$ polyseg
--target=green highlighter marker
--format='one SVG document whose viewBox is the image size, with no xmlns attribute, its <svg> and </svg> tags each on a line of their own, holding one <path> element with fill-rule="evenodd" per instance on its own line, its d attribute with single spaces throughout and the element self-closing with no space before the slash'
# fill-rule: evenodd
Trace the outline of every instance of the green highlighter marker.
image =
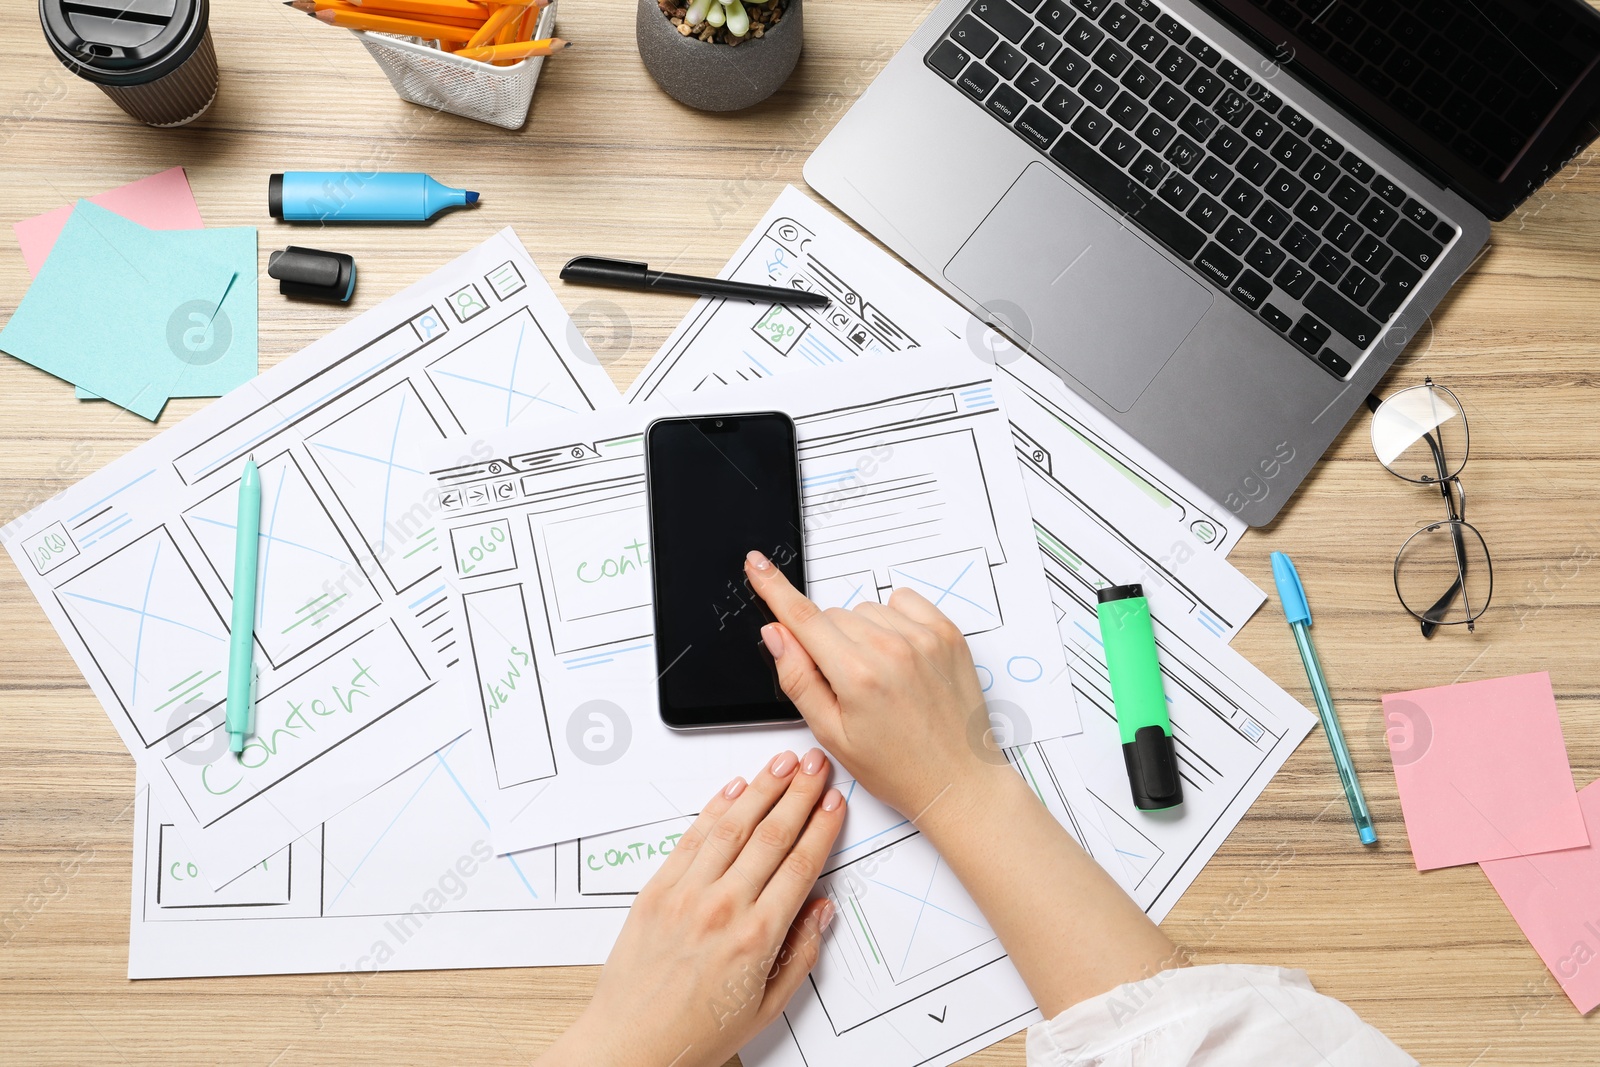
<svg viewBox="0 0 1600 1067">
<path fill-rule="evenodd" d="M 256 609 L 257 561 L 261 499 L 261 485 L 258 469 L 252 457 L 245 464 L 240 482 L 238 499 L 229 664 L 226 709 L 226 722 L 231 752 L 241 753 L 248 733 L 252 708 L 253 656 L 253 628 Z"/>
<path fill-rule="evenodd" d="M 1099 589 L 1097 611 L 1126 767 L 1135 805 L 1142 810 L 1164 810 L 1182 803 L 1181 779 L 1157 654 L 1149 606 L 1139 583 Z"/>
</svg>

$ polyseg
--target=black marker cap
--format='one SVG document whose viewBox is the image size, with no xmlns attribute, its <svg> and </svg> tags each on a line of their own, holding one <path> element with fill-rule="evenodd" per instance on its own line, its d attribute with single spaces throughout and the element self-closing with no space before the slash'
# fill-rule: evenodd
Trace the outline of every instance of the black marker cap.
<svg viewBox="0 0 1600 1067">
<path fill-rule="evenodd" d="M 1142 586 L 1137 583 L 1114 585 L 1101 588 L 1097 593 L 1097 603 L 1105 603 L 1128 599 L 1140 598 L 1144 596 Z"/>
<path fill-rule="evenodd" d="M 269 215 L 274 218 L 282 220 L 283 216 L 283 184 L 284 176 L 281 172 L 269 175 L 268 201 Z"/>
<path fill-rule="evenodd" d="M 291 246 L 283 250 L 271 252 L 267 269 L 269 276 L 279 280 L 280 294 L 343 303 L 350 301 L 354 289 L 356 268 L 354 258 L 347 254 Z"/>
<path fill-rule="evenodd" d="M 1135 805 L 1139 810 L 1162 810 L 1182 803 L 1181 781 L 1173 738 L 1158 726 L 1150 725 L 1137 729 L 1134 741 L 1122 746 L 1127 771 Z"/>
</svg>

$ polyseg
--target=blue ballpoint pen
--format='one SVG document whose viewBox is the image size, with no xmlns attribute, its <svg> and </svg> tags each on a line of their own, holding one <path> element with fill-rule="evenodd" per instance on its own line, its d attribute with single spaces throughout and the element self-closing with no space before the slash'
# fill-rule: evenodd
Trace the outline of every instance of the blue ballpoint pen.
<svg viewBox="0 0 1600 1067">
<path fill-rule="evenodd" d="M 1310 638 L 1311 613 L 1297 572 L 1290 558 L 1282 552 L 1274 551 L 1271 555 L 1272 570 L 1281 604 L 1297 645 L 1361 843 L 1376 844 L 1377 838 L 1332 701 L 1319 659 Z"/>
</svg>

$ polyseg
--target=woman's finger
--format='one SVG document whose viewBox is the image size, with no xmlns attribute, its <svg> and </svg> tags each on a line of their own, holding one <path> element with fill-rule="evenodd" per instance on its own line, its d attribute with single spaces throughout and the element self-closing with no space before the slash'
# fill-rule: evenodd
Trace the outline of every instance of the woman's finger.
<svg viewBox="0 0 1600 1067">
<path fill-rule="evenodd" d="M 809 894 L 816 880 L 820 875 L 844 822 L 846 807 L 843 795 L 837 788 L 830 788 L 815 809 L 788 856 L 779 866 L 762 892 L 757 905 L 778 923 L 797 913 Z"/>
<path fill-rule="evenodd" d="M 759 551 L 750 551 L 745 562 L 745 573 L 756 593 L 760 595 L 778 621 L 784 624 L 805 646 L 815 659 L 825 667 L 830 657 L 841 654 L 851 643 L 839 631 L 834 621 L 789 582 L 786 576 Z"/>
<path fill-rule="evenodd" d="M 838 699 L 831 685 L 804 647 L 782 623 L 771 623 L 762 628 L 762 639 L 775 661 L 780 686 L 824 744 L 836 734 L 840 713 Z"/>
<path fill-rule="evenodd" d="M 772 759 L 768 764 L 733 801 L 731 805 L 708 830 L 689 867 L 678 881 L 685 885 L 709 885 L 724 875 L 740 855 L 755 828 L 787 791 L 790 780 L 797 772 L 800 760 L 793 752 L 785 751 Z"/>
<path fill-rule="evenodd" d="M 825 931 L 836 915 L 836 906 L 827 897 L 808 902 L 795 918 L 779 951 L 768 979 L 760 1010 L 760 1022 L 763 1027 L 777 1017 L 787 1005 L 819 959 Z"/>
<path fill-rule="evenodd" d="M 896 589 L 890 596 L 889 607 L 914 622 L 938 631 L 942 628 L 954 627 L 952 621 L 932 603 L 915 590 L 908 587 L 902 587 Z"/>
<path fill-rule="evenodd" d="M 813 748 L 802 758 L 798 772 L 790 778 L 788 789 L 756 827 L 747 843 L 725 877 L 736 880 L 739 888 L 750 901 L 756 899 L 791 851 L 826 788 L 831 765 L 821 748 Z"/>
<path fill-rule="evenodd" d="M 735 778 L 709 800 L 690 827 L 678 840 L 650 882 L 663 886 L 673 885 L 688 868 L 711 828 L 728 810 L 748 784 L 742 776 Z"/>
</svg>

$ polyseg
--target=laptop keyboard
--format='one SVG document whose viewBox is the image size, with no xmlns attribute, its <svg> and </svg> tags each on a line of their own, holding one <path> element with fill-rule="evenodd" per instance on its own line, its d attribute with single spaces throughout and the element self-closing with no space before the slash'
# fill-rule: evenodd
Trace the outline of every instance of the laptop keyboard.
<svg viewBox="0 0 1600 1067">
<path fill-rule="evenodd" d="M 1330 373 L 1343 380 L 1459 232 L 1362 156 L 1292 107 L 1153 0 L 973 0 L 926 55 L 925 62 L 975 103 L 1090 189 L 1218 289 L 1278 331 Z"/>
</svg>

